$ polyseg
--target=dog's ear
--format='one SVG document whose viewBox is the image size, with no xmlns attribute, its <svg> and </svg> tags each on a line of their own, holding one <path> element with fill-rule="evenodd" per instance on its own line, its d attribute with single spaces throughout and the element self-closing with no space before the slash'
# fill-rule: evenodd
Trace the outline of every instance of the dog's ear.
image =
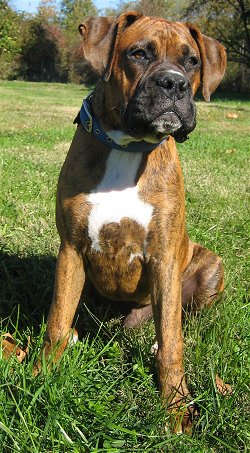
<svg viewBox="0 0 250 453">
<path fill-rule="evenodd" d="M 226 49 L 216 40 L 212 38 L 206 36 L 202 34 L 196 26 L 188 23 L 187 25 L 192 36 L 196 42 L 198 46 L 200 54 L 202 66 L 201 69 L 201 75 L 202 93 L 205 100 L 209 103 L 211 94 L 215 91 L 222 79 L 225 72 L 226 66 Z"/>
<path fill-rule="evenodd" d="M 115 53 L 120 36 L 126 28 L 133 24 L 143 14 L 132 11 L 121 14 L 118 18 L 110 17 L 90 17 L 83 23 L 79 25 L 78 29 L 83 38 L 83 50 L 84 56 L 96 73 L 106 81 L 109 80 L 112 70 Z"/>
</svg>

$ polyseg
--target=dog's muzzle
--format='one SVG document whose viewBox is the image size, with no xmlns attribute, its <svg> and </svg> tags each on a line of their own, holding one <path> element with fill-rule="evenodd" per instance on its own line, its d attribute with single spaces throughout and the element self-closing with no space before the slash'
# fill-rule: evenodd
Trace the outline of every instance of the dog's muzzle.
<svg viewBox="0 0 250 453">
<path fill-rule="evenodd" d="M 185 95 L 188 90 L 189 86 L 189 83 L 187 78 L 181 73 L 177 71 L 171 70 L 170 70 L 165 73 L 161 74 L 158 75 L 155 79 L 156 84 L 163 88 L 166 96 L 170 98 L 182 99 Z"/>
<path fill-rule="evenodd" d="M 155 72 L 145 79 L 140 81 L 135 91 L 135 94 L 129 102 L 125 110 L 123 117 L 123 126 L 130 135 L 137 138 L 147 137 L 154 137 L 158 139 L 171 134 L 177 141 L 182 142 L 187 138 L 188 133 L 192 131 L 195 127 L 195 122 L 196 112 L 189 80 L 182 72 L 172 69 Z"/>
</svg>

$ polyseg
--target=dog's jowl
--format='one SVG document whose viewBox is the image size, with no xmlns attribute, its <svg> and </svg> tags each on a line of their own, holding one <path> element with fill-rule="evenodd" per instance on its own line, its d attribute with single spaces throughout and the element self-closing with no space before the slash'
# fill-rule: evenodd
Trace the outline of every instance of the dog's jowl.
<svg viewBox="0 0 250 453">
<path fill-rule="evenodd" d="M 44 344 L 45 357 L 50 354 L 53 346 L 57 345 L 55 358 L 59 357 L 67 344 L 74 316 L 85 284 L 93 285 L 99 294 L 119 303 L 134 302 L 134 307 L 124 321 L 124 326 L 137 326 L 153 315 L 158 345 L 156 358 L 160 391 L 168 409 L 174 414 L 173 430 L 177 432 L 188 429 L 187 408 L 191 400 L 185 380 L 183 365 L 183 345 L 181 323 L 182 305 L 191 306 L 197 310 L 212 303 L 223 287 L 223 269 L 220 258 L 207 249 L 189 240 L 185 226 L 185 207 L 183 178 L 175 143 L 184 141 L 195 127 L 196 113 L 193 96 L 200 86 L 206 101 L 222 80 L 226 63 L 226 49 L 215 40 L 205 36 L 194 26 L 188 23 L 170 22 L 164 19 L 145 16 L 135 12 L 127 12 L 116 18 L 92 17 L 78 27 L 83 39 L 84 57 L 100 77 L 93 92 L 84 102 L 77 118 L 78 126 L 59 179 L 57 198 L 57 226 L 61 240 L 56 272 L 54 296 L 49 315 Z"/>
</svg>

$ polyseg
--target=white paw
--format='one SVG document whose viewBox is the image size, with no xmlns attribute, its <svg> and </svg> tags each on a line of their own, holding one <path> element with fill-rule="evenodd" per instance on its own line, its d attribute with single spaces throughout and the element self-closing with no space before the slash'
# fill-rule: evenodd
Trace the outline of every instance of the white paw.
<svg viewBox="0 0 250 453">
<path fill-rule="evenodd" d="M 155 356 L 157 354 L 158 350 L 158 342 L 156 341 L 151 347 L 151 354 L 152 352 Z"/>
<path fill-rule="evenodd" d="M 68 345 L 69 347 L 73 347 L 78 341 L 79 340 L 77 331 L 74 329 L 72 329 L 72 332 L 70 336 L 68 341 Z"/>
</svg>

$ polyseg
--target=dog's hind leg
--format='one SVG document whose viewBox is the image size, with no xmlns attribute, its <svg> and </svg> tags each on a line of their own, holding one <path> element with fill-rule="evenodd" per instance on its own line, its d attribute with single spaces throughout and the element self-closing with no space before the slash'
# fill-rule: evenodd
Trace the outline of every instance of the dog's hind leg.
<svg viewBox="0 0 250 453">
<path fill-rule="evenodd" d="M 182 280 L 182 301 L 183 307 L 195 311 L 202 309 L 204 307 L 210 306 L 217 297 L 219 293 L 223 291 L 224 287 L 224 272 L 221 259 L 213 252 L 196 243 L 192 244 L 193 248 L 193 254 L 188 266 L 183 275 Z"/>
<path fill-rule="evenodd" d="M 150 297 L 148 297 L 148 304 L 146 305 L 140 306 L 142 307 L 133 308 L 128 315 L 124 318 L 123 322 L 123 326 L 126 328 L 135 328 L 140 326 L 149 320 L 153 317 L 152 307 L 150 299 Z"/>
</svg>

